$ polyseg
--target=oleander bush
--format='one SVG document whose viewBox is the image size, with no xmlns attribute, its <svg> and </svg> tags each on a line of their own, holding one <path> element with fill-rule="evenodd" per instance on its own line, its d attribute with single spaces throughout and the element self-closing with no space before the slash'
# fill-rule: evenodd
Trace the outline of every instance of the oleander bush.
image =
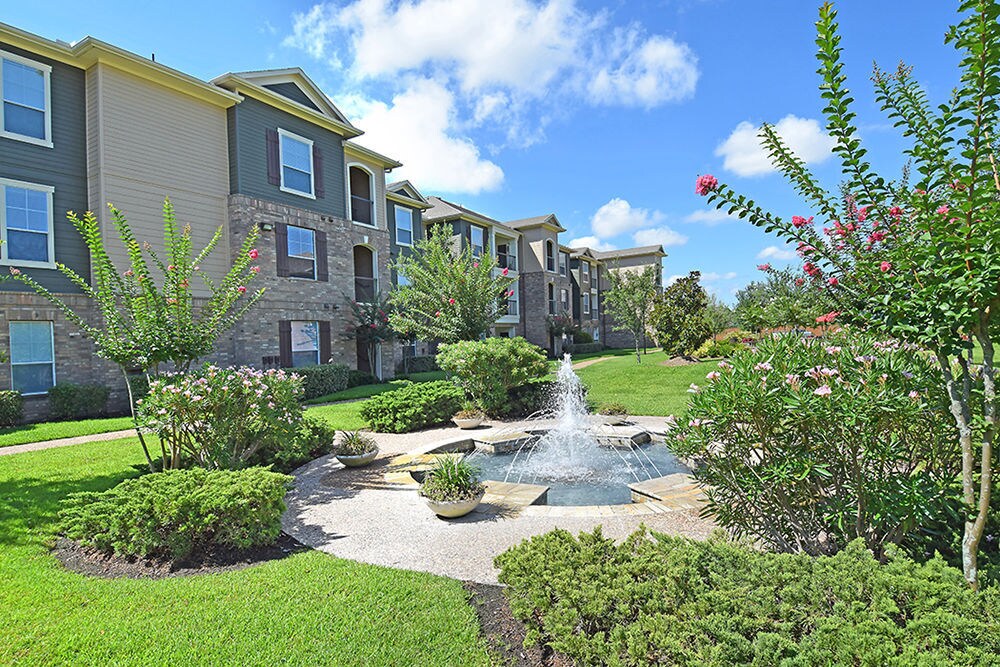
<svg viewBox="0 0 1000 667">
<path fill-rule="evenodd" d="M 680 456 L 698 462 L 694 475 L 706 488 L 708 514 L 736 535 L 754 537 L 771 549 L 819 554 L 832 553 L 858 537 L 878 554 L 885 544 L 902 542 L 938 520 L 953 497 L 960 461 L 938 371 L 927 356 L 910 346 L 853 332 L 845 332 L 822 341 L 788 335 L 762 339 L 754 350 L 742 350 L 708 374 L 704 387 L 694 387 L 688 412 L 667 444 Z"/>
<path fill-rule="evenodd" d="M 0 391 L 0 427 L 6 428 L 17 425 L 23 419 L 23 398 L 20 392 L 11 390 Z"/>
<path fill-rule="evenodd" d="M 449 381 L 442 380 L 429 382 L 404 384 L 401 388 L 374 396 L 366 400 L 362 405 L 360 414 L 372 429 L 379 432 L 401 433 L 413 431 L 450 422 L 452 417 L 462 406 L 464 397 L 461 388 Z"/>
<path fill-rule="evenodd" d="M 105 414 L 110 389 L 104 385 L 94 384 L 83 384 L 59 383 L 48 390 L 49 413 L 56 420 L 78 419 L 95 417 Z"/>
<path fill-rule="evenodd" d="M 273 544 L 280 533 L 280 517 L 285 508 L 284 496 L 293 478 L 262 468 L 256 467 L 237 471 L 193 469 L 153 473 L 125 481 L 107 491 L 70 494 L 60 511 L 62 535 L 105 553 L 129 557 L 163 559 L 179 562 L 218 550 L 245 549 Z"/>
<path fill-rule="evenodd" d="M 464 341 L 442 345 L 436 359 L 441 369 L 451 374 L 454 380 L 475 404 L 487 414 L 494 415 L 502 413 L 508 402 L 508 395 L 511 390 L 548 375 L 548 365 L 543 351 L 523 338 L 494 337 L 475 341 Z"/>
<path fill-rule="evenodd" d="M 621 543 L 603 537 L 599 530 L 574 537 L 563 529 L 536 536 L 496 557 L 513 615 L 527 624 L 527 642 L 545 644 L 575 664 L 632 666 L 661 665 L 723 666 L 740 665 L 995 665 L 1000 651 L 1000 590 L 974 591 L 966 586 L 961 573 L 938 558 L 919 565 L 893 547 L 881 565 L 858 539 L 834 556 L 762 553 L 717 535 L 704 542 L 640 531 Z"/>
<path fill-rule="evenodd" d="M 309 400 L 344 390 L 349 386 L 350 369 L 346 365 L 340 364 L 321 364 L 319 365 L 299 367 L 294 369 L 294 373 L 302 378 L 303 393 L 302 400 Z"/>
</svg>

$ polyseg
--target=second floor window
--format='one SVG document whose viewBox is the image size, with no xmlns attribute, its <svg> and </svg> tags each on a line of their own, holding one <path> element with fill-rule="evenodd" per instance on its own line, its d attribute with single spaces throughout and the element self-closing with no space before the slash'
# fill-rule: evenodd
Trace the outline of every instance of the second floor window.
<svg viewBox="0 0 1000 667">
<path fill-rule="evenodd" d="M 548 299 L 549 315 L 556 315 L 557 305 L 555 300 L 555 296 L 554 285 L 551 283 L 549 283 L 547 288 L 548 292 Z"/>
<path fill-rule="evenodd" d="M 3 242 L 0 246 L 0 255 L 6 263 L 22 266 L 54 267 L 54 258 L 52 206 L 53 187 L 36 184 L 0 179 L 0 234 Z"/>
<path fill-rule="evenodd" d="M 559 274 L 566 277 L 567 273 L 569 260 L 568 254 L 560 251 L 559 256 Z"/>
<path fill-rule="evenodd" d="M 512 271 L 518 271 L 516 248 L 516 242 L 511 242 L 507 243 L 497 243 L 497 253 L 498 265 L 501 269 L 506 268 Z"/>
<path fill-rule="evenodd" d="M 514 281 L 508 289 L 507 306 L 507 314 L 510 315 L 515 316 L 519 314 L 519 290 L 517 281 Z"/>
<path fill-rule="evenodd" d="M 473 225 L 470 230 L 470 245 L 473 256 L 480 257 L 486 254 L 487 250 L 487 232 L 485 228 L 480 227 Z"/>
<path fill-rule="evenodd" d="M 314 198 L 313 166 L 313 141 L 286 131 L 279 128 L 278 132 L 279 138 L 281 173 L 281 190 L 308 197 Z"/>
<path fill-rule="evenodd" d="M 51 146 L 50 89 L 50 67 L 10 53 L 0 52 L 0 94 L 3 108 L 0 117 L 0 135 L 32 143 Z"/>
<path fill-rule="evenodd" d="M 309 229 L 288 225 L 287 230 L 287 249 L 289 272 L 288 276 L 316 280 L 316 245 L 315 232 Z"/>
<path fill-rule="evenodd" d="M 414 241 L 414 235 L 413 210 L 402 206 L 396 205 L 394 209 L 395 224 L 396 230 L 396 242 L 400 245 L 412 246 Z"/>
<path fill-rule="evenodd" d="M 590 299 L 590 294 L 585 292 L 582 296 L 582 303 L 583 313 L 589 315 L 591 310 Z"/>
<path fill-rule="evenodd" d="M 591 290 L 591 298 L 590 296 L 591 303 L 592 317 L 597 319 L 598 315 L 598 294 L 596 290 Z"/>
<path fill-rule="evenodd" d="M 349 171 L 350 193 L 350 204 L 351 220 L 357 223 L 370 226 L 375 226 L 374 193 L 373 175 L 360 166 L 350 166 Z"/>
<path fill-rule="evenodd" d="M 555 272 L 556 268 L 556 264 L 554 244 L 550 239 L 545 242 L 545 251 L 546 271 Z"/>
<path fill-rule="evenodd" d="M 583 279 L 586 283 L 590 281 L 590 264 L 587 262 L 582 262 L 582 271 Z"/>
</svg>

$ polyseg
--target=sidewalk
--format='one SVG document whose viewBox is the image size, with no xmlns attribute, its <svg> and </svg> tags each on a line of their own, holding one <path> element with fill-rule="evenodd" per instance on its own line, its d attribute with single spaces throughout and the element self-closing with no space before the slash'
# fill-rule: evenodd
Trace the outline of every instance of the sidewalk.
<svg viewBox="0 0 1000 667">
<path fill-rule="evenodd" d="M 4 447 L 0 447 L 0 456 L 9 455 L 32 451 L 69 446 L 91 442 L 116 440 L 135 436 L 135 429 L 117 431 L 51 440 Z"/>
</svg>

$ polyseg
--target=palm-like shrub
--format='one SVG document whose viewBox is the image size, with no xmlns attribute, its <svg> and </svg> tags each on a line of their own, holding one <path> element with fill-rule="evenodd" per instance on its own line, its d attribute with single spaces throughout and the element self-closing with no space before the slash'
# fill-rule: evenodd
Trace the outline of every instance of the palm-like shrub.
<svg viewBox="0 0 1000 667">
<path fill-rule="evenodd" d="M 420 488 L 419 494 L 431 500 L 442 502 L 447 502 L 471 500 L 481 495 L 486 488 L 478 479 L 478 469 L 463 458 L 459 459 L 451 456 L 438 456 L 434 468 L 428 472 Z"/>
</svg>

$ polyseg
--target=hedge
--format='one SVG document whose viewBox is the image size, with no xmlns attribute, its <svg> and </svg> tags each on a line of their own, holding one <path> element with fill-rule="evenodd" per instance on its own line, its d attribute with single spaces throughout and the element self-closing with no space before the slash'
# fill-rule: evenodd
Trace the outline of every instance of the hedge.
<svg viewBox="0 0 1000 667">
<path fill-rule="evenodd" d="M 303 387 L 303 393 L 302 400 L 309 400 L 344 390 L 349 387 L 350 370 L 346 365 L 338 364 L 324 364 L 320 365 L 299 367 L 289 370 L 302 377 Z"/>
<path fill-rule="evenodd" d="M 398 389 L 371 397 L 362 404 L 360 414 L 372 429 L 380 432 L 403 433 L 448 423 L 452 417 L 462 406 L 464 396 L 462 390 L 451 382 L 442 380 L 422 383 L 409 383 Z"/>
<path fill-rule="evenodd" d="M 48 396 L 50 415 L 55 419 L 78 419 L 96 417 L 105 414 L 110 390 L 107 386 L 95 384 L 85 384 L 79 385 L 68 383 L 59 383 L 49 389 Z"/>
</svg>

